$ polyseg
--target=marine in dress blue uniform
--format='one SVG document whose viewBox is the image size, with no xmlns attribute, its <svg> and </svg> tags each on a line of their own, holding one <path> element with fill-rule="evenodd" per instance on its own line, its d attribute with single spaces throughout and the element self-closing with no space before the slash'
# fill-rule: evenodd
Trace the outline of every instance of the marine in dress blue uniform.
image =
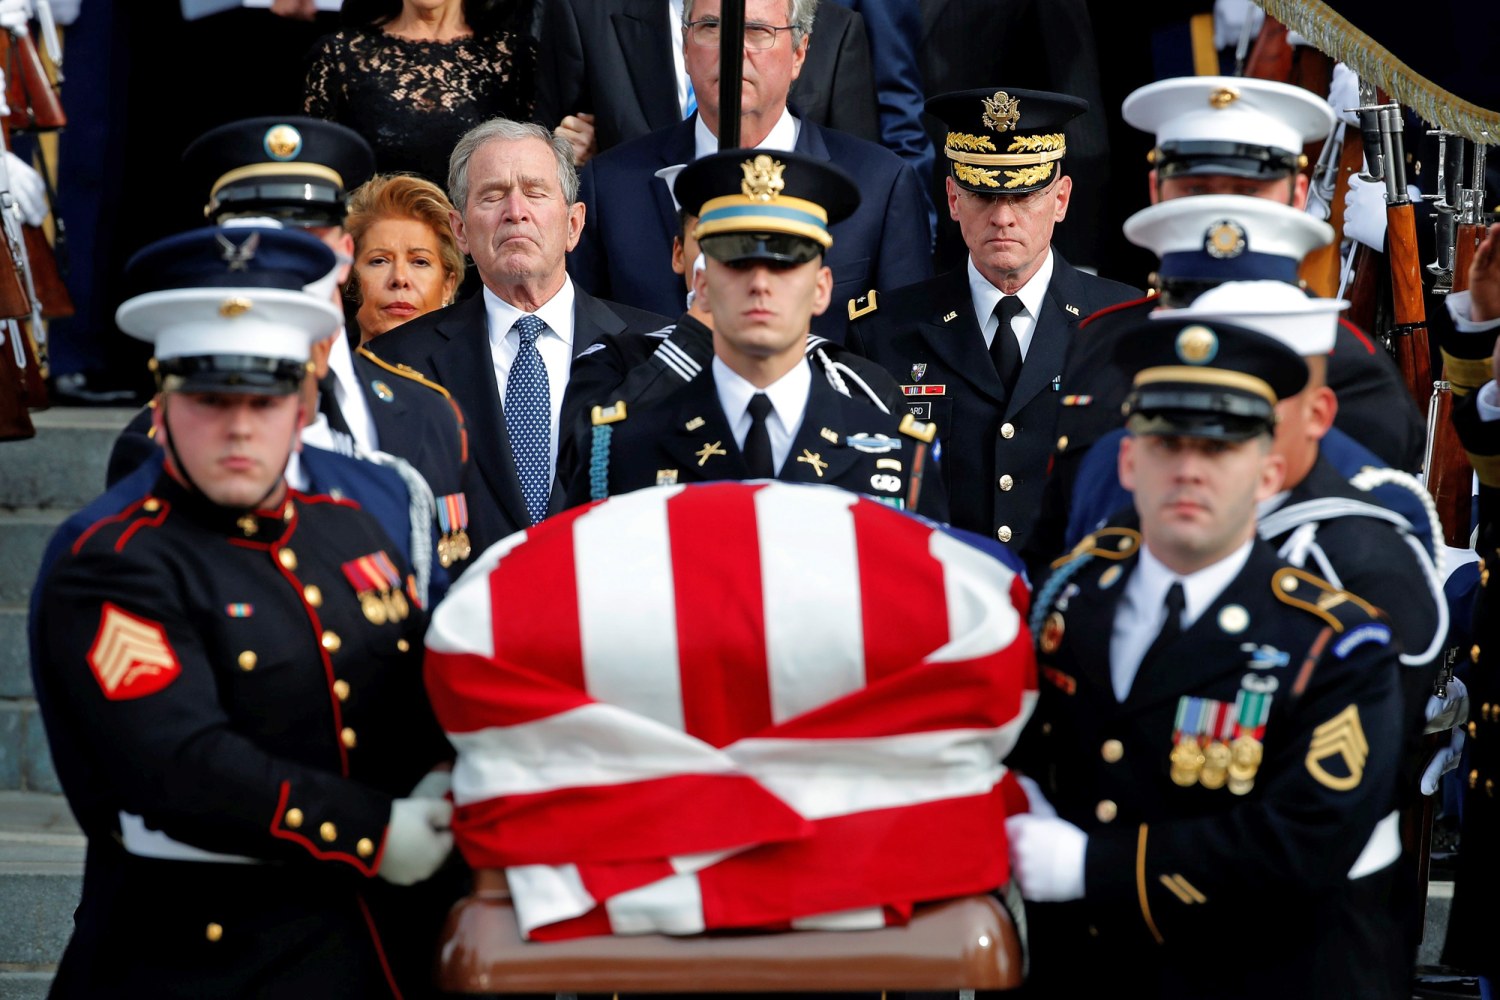
<svg viewBox="0 0 1500 1000">
<path fill-rule="evenodd" d="M 1133 470 L 1144 479 L 1147 454 L 1159 455 L 1149 491 L 1137 483 L 1138 513 L 1095 532 L 1059 563 L 1032 605 L 1041 681 L 1039 703 L 1011 763 L 1034 779 L 1032 812 L 1007 821 L 1014 872 L 1027 900 L 1034 984 L 1080 995 L 1108 995 L 1125 975 L 1140 996 L 1401 996 L 1405 984 L 1390 958 L 1401 944 L 1390 890 L 1400 840 L 1390 814 L 1400 743 L 1399 645 L 1380 613 L 1359 597 L 1284 562 L 1253 532 L 1253 505 L 1214 488 L 1236 485 L 1214 455 L 1248 458 L 1257 496 L 1277 488 L 1269 440 L 1277 399 L 1300 389 L 1306 370 L 1292 350 L 1229 323 L 1164 322 L 1135 339 L 1129 362 L 1139 370 L 1130 402 L 1131 429 L 1142 452 Z M 1192 508 L 1204 495 L 1245 505 L 1235 515 L 1219 504 Z M 1208 541 L 1188 563 L 1192 523 Z"/>
<path fill-rule="evenodd" d="M 423 990 L 443 908 L 407 886 L 431 876 L 451 851 L 446 802 L 414 791 L 451 753 L 425 702 L 419 655 L 426 621 L 408 565 L 375 521 L 349 502 L 288 490 L 279 474 L 295 442 L 295 419 L 261 424 L 244 414 L 282 412 L 303 382 L 311 342 L 337 327 L 337 310 L 300 289 L 331 266 L 329 250 L 301 233 L 268 232 L 251 255 L 226 254 L 214 230 L 196 235 L 198 254 L 187 254 L 180 237 L 143 252 L 133 268 L 150 290 L 120 307 L 120 328 L 155 343 L 167 467 L 144 494 L 90 526 L 58 557 L 37 601 L 34 676 L 52 753 L 70 805 L 89 839 L 82 897 L 53 991 L 56 996 L 375 996 Z M 285 447 L 196 437 L 175 410 L 190 405 L 233 410 L 241 441 L 284 424 Z M 219 472 L 224 451 L 265 458 L 228 493 Z"/>
</svg>

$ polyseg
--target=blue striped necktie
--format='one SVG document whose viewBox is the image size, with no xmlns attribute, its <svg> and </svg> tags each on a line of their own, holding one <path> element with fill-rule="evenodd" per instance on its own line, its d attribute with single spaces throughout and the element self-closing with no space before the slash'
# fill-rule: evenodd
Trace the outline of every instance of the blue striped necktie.
<svg viewBox="0 0 1500 1000">
<path fill-rule="evenodd" d="M 519 350 L 508 372 L 504 410 L 511 447 L 527 511 L 532 523 L 538 523 L 546 517 L 551 485 L 551 420 L 550 387 L 547 370 L 536 344 L 538 338 L 547 328 L 545 323 L 534 315 L 521 316 L 513 326 L 519 337 Z"/>
<path fill-rule="evenodd" d="M 698 104 L 693 85 L 689 77 L 687 84 L 686 98 L 684 104 L 684 111 L 683 116 L 684 120 L 691 118 L 697 109 Z"/>
</svg>

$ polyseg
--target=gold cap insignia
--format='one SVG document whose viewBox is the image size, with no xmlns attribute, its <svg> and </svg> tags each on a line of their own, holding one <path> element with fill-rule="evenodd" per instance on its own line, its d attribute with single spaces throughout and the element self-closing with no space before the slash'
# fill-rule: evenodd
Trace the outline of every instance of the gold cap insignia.
<svg viewBox="0 0 1500 1000">
<path fill-rule="evenodd" d="M 742 194 L 753 201 L 768 202 L 777 198 L 785 187 L 783 176 L 785 165 L 766 154 L 760 154 L 753 159 L 742 163 L 743 178 L 741 186 Z"/>
<path fill-rule="evenodd" d="M 1309 774 L 1322 785 L 1334 791 L 1347 791 L 1357 787 L 1361 780 L 1369 749 L 1359 718 L 1357 705 L 1351 704 L 1336 716 L 1315 729 L 1305 761 Z M 1323 764 L 1333 762 L 1335 758 L 1342 758 L 1344 774 L 1332 774 Z"/>
<path fill-rule="evenodd" d="M 1224 109 L 1240 98 L 1239 92 L 1231 88 L 1218 88 L 1211 93 L 1208 100 L 1212 108 L 1219 109 Z"/>
<path fill-rule="evenodd" d="M 1230 259 L 1240 256 L 1247 248 L 1247 239 L 1245 230 L 1237 223 L 1228 219 L 1215 222 L 1206 230 L 1204 240 L 1204 251 L 1216 259 Z"/>
<path fill-rule="evenodd" d="M 285 161 L 293 159 L 300 153 L 303 143 L 301 133 L 294 127 L 287 124 L 279 124 L 272 127 L 265 133 L 263 144 L 266 153 L 272 160 Z"/>
<path fill-rule="evenodd" d="M 1199 365 L 1206 364 L 1212 360 L 1217 352 L 1218 345 L 1216 336 L 1212 330 L 1203 325 L 1193 325 L 1185 328 L 1180 332 L 1176 340 L 1176 351 L 1180 359 L 1187 364 Z"/>
<path fill-rule="evenodd" d="M 221 317 L 230 318 L 241 315 L 251 310 L 254 305 L 250 299 L 242 297 L 231 297 L 224 299 L 218 310 Z"/>
<path fill-rule="evenodd" d="M 1018 126 L 1020 116 L 1019 107 L 1019 98 L 1011 98 L 1005 91 L 997 91 L 992 98 L 983 98 L 985 110 L 982 117 L 983 124 L 997 132 L 1003 133 Z"/>
</svg>

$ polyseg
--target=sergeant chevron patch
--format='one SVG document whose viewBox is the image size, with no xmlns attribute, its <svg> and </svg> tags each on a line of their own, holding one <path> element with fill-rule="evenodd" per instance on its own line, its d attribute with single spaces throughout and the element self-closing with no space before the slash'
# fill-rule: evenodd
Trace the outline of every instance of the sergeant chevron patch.
<svg viewBox="0 0 1500 1000">
<path fill-rule="evenodd" d="M 181 673 L 181 667 L 161 625 L 138 617 L 109 602 L 104 602 L 99 629 L 87 656 L 88 663 L 106 697 L 111 700 L 128 700 L 146 696 L 166 688 Z"/>
<path fill-rule="evenodd" d="M 1322 785 L 1334 791 L 1347 791 L 1357 787 L 1360 782 L 1369 748 L 1359 720 L 1357 706 L 1350 704 L 1336 716 L 1315 729 L 1305 761 L 1309 774 Z M 1323 765 L 1334 762 L 1335 758 L 1342 758 L 1342 774 L 1334 774 Z"/>
</svg>

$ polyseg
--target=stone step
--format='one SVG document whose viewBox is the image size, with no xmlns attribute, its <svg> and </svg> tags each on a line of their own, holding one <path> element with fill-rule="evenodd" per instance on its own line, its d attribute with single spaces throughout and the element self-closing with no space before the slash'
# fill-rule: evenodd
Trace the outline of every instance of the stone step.
<svg viewBox="0 0 1500 1000">
<path fill-rule="evenodd" d="M 83 506 L 103 491 L 108 457 L 115 438 L 137 411 L 112 408 L 58 408 L 31 414 L 38 433 L 32 439 L 0 444 L 0 456 L 6 471 L 0 479 L 0 507 L 43 507 L 71 511 Z"/>
<path fill-rule="evenodd" d="M 26 635 L 27 608 L 20 605 L 0 605 L 0 700 L 34 697 L 33 686 L 31 680 Z"/>
<path fill-rule="evenodd" d="M 21 791 L 59 794 L 61 789 L 51 758 L 43 721 L 35 701 L 31 699 L 0 699 L 0 793 Z"/>
<path fill-rule="evenodd" d="M 85 840 L 61 796 L 21 792 L 0 792 L 0 915 L 0 998 L 44 996 L 56 965 L 71 934 L 73 913 L 81 890 Z"/>
<path fill-rule="evenodd" d="M 0 606 L 26 606 L 47 541 L 58 526 L 71 513 L 71 509 L 41 509 L 30 507 L 0 512 Z"/>
</svg>

